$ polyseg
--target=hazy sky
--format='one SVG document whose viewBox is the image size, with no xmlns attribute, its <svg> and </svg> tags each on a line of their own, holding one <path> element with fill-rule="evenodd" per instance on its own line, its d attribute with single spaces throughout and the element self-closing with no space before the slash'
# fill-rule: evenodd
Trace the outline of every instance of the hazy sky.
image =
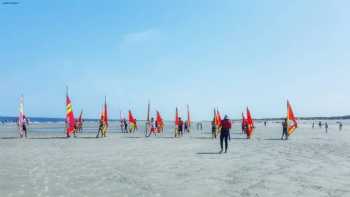
<svg viewBox="0 0 350 197">
<path fill-rule="evenodd" d="M 119 118 L 119 111 L 131 109 L 139 120 L 146 117 L 147 99 L 151 100 L 153 109 L 159 109 L 165 119 L 174 119 L 176 105 L 184 115 L 187 103 L 191 106 L 193 119 L 210 119 L 213 107 L 218 107 L 222 113 L 227 113 L 233 118 L 239 118 L 246 105 L 250 107 L 254 117 L 280 117 L 286 113 L 286 99 L 290 100 L 297 116 L 330 115 L 341 115 L 350 114 L 349 88 L 350 80 L 350 0 L 295 0 L 291 1 L 271 0 L 223 0 L 219 1 L 207 0 L 178 0 L 174 1 L 158 0 L 105 1 L 71 0 L 43 1 L 35 0 L 18 0 L 18 5 L 0 4 L 0 115 L 17 115 L 20 95 L 25 94 L 25 110 L 29 116 L 63 117 L 65 113 L 65 85 L 69 85 L 73 108 L 76 114 L 82 107 L 89 118 L 97 117 L 106 94 L 112 118 Z"/>
</svg>

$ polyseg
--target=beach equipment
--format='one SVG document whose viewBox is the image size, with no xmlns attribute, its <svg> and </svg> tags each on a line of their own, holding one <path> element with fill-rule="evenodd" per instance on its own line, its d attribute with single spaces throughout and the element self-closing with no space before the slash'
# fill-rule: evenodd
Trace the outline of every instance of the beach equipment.
<svg viewBox="0 0 350 197">
<path fill-rule="evenodd" d="M 175 137 L 179 136 L 178 130 L 179 122 L 178 108 L 176 106 L 175 120 Z"/>
<path fill-rule="evenodd" d="M 83 113 L 83 110 L 81 110 L 81 111 L 78 118 L 76 122 L 76 129 L 77 131 L 75 132 L 81 132 L 83 125 L 83 121 L 82 117 Z"/>
<path fill-rule="evenodd" d="M 136 117 L 135 119 L 130 109 L 128 112 L 128 119 L 130 127 L 130 132 L 132 132 L 136 130 L 137 126 Z"/>
<path fill-rule="evenodd" d="M 149 137 L 151 133 L 151 128 L 150 115 L 150 111 L 151 105 L 150 101 L 148 101 L 147 110 L 146 126 L 145 129 L 145 137 Z"/>
<path fill-rule="evenodd" d="M 23 129 L 26 123 L 26 120 L 24 110 L 24 99 L 23 94 L 20 98 L 19 115 L 18 120 L 19 134 L 21 138 L 23 137 L 25 133 L 24 129 Z"/>
<path fill-rule="evenodd" d="M 66 89 L 66 134 L 69 138 L 74 131 L 75 121 L 73 112 L 72 103 L 69 97 L 68 92 L 68 86 Z"/>
<path fill-rule="evenodd" d="M 190 131 L 191 121 L 190 114 L 189 105 L 187 105 L 187 123 L 188 131 Z"/>
<path fill-rule="evenodd" d="M 158 111 L 156 111 L 156 115 L 157 129 L 158 132 L 162 132 L 164 127 L 164 122 L 162 117 L 161 116 L 160 112 Z"/>
<path fill-rule="evenodd" d="M 254 127 L 254 123 L 252 117 L 252 116 L 248 107 L 247 108 L 247 121 L 246 119 L 247 127 L 247 135 L 248 139 L 250 139 L 253 133 Z"/>
<path fill-rule="evenodd" d="M 292 134 L 298 126 L 296 117 L 295 116 L 290 103 L 287 99 L 287 116 L 288 136 Z"/>
</svg>

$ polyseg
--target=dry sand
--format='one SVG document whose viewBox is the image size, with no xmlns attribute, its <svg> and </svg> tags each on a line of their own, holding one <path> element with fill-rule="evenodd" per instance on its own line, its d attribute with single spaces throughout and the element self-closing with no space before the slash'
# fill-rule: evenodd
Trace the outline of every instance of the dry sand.
<svg viewBox="0 0 350 197">
<path fill-rule="evenodd" d="M 173 139 L 171 132 L 160 136 L 145 138 L 142 129 L 138 133 L 132 134 L 115 133 L 115 128 L 106 139 L 94 139 L 95 133 L 82 133 L 79 138 L 64 139 L 63 129 L 61 125 L 49 124 L 40 124 L 31 127 L 30 139 L 23 139 L 11 138 L 17 136 L 14 125 L 0 126 L 0 197 L 15 196 L 29 197 L 34 196 L 103 196 L 175 196 L 255 196 L 306 196 L 310 197 L 333 196 L 350 196 L 350 128 L 347 124 L 340 133 L 335 125 L 330 125 L 329 134 L 320 129 L 311 129 L 311 125 L 302 125 L 288 141 L 280 141 L 281 129 L 279 124 L 269 124 L 267 128 L 258 123 L 253 140 L 246 140 L 239 130 L 239 125 L 235 124 L 227 154 L 215 154 L 219 151 L 218 140 L 211 140 L 208 131 L 194 131 L 190 134 L 178 139 Z M 92 132 L 95 128 L 86 129 Z"/>
</svg>

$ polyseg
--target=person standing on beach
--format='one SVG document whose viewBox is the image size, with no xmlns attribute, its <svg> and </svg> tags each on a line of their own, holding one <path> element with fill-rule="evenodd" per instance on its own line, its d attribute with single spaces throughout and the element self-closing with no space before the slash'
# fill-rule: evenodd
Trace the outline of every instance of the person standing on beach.
<svg viewBox="0 0 350 197">
<path fill-rule="evenodd" d="M 179 135 L 182 136 L 183 136 L 183 131 L 184 123 L 182 119 L 180 118 L 182 117 L 179 117 L 178 130 Z"/>
<path fill-rule="evenodd" d="M 216 129 L 217 131 L 216 127 L 215 120 L 215 117 L 211 123 L 212 135 L 212 139 L 216 139 L 217 135 Z"/>
<path fill-rule="evenodd" d="M 319 121 L 319 128 L 322 128 L 322 123 L 323 122 Z"/>
<path fill-rule="evenodd" d="M 96 138 L 100 138 L 99 137 L 101 133 L 101 137 L 103 137 L 104 124 L 102 120 L 99 120 L 99 127 L 98 132 Z"/>
<path fill-rule="evenodd" d="M 339 122 L 339 131 L 341 131 L 343 126 L 342 122 Z"/>
<path fill-rule="evenodd" d="M 312 123 L 312 129 L 314 129 L 315 125 L 314 120 Z"/>
<path fill-rule="evenodd" d="M 221 154 L 223 151 L 223 144 L 225 141 L 225 153 L 227 152 L 228 146 L 228 140 L 231 140 L 230 135 L 230 130 L 232 126 L 232 124 L 230 120 L 229 120 L 227 115 L 225 115 L 223 120 L 221 120 L 221 124 L 220 139 L 220 145 L 221 149 L 219 153 Z"/>
<path fill-rule="evenodd" d="M 128 133 L 128 123 L 125 117 L 124 122 L 124 129 L 125 133 Z"/>
<path fill-rule="evenodd" d="M 121 133 L 125 133 L 124 128 L 125 128 L 124 123 L 124 119 L 120 119 L 120 123 Z"/>
<path fill-rule="evenodd" d="M 282 141 L 285 136 L 285 140 L 288 140 L 288 128 L 287 119 L 286 117 L 282 123 L 282 134 L 281 139 Z"/>
<path fill-rule="evenodd" d="M 23 121 L 24 121 L 22 125 L 22 130 L 24 134 L 24 137 L 27 138 L 27 126 L 29 122 L 25 115 L 23 115 Z"/>
<path fill-rule="evenodd" d="M 328 133 L 328 124 L 329 123 L 325 122 L 325 132 Z"/>
</svg>

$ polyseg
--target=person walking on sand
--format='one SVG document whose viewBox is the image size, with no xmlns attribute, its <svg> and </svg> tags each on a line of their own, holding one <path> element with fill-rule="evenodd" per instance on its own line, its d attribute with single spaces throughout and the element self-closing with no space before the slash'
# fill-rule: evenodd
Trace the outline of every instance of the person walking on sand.
<svg viewBox="0 0 350 197">
<path fill-rule="evenodd" d="M 99 125 L 98 134 L 97 132 L 96 138 L 100 138 L 99 137 L 101 133 L 101 137 L 103 137 L 104 124 L 102 120 L 99 120 Z"/>
<path fill-rule="evenodd" d="M 328 124 L 329 123 L 325 122 L 325 132 L 328 133 Z"/>
<path fill-rule="evenodd" d="M 223 120 L 221 120 L 221 124 L 220 141 L 220 145 L 221 149 L 219 153 L 221 154 L 223 151 L 223 144 L 225 140 L 225 153 L 227 152 L 228 146 L 228 140 L 231 140 L 230 135 L 230 130 L 232 126 L 231 121 L 229 120 L 227 115 L 225 115 Z"/>
<path fill-rule="evenodd" d="M 323 122 L 319 121 L 319 128 L 322 128 L 322 123 Z"/>
<path fill-rule="evenodd" d="M 286 117 L 282 123 L 282 133 L 281 140 L 283 140 L 285 136 L 285 141 L 286 140 L 288 140 L 288 128 L 287 119 Z"/>
<path fill-rule="evenodd" d="M 314 120 L 312 123 L 312 129 L 314 129 L 315 125 Z"/>
</svg>

